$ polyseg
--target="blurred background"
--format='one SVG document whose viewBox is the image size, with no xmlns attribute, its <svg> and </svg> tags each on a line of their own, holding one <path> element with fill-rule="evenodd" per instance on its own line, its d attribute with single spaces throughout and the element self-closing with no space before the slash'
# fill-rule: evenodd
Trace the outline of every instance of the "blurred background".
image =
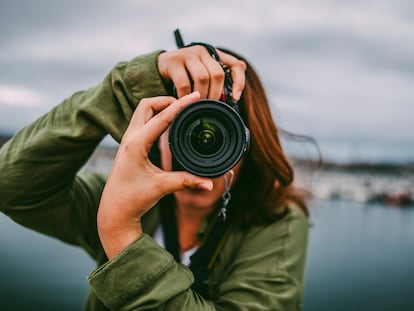
<svg viewBox="0 0 414 311">
<path fill-rule="evenodd" d="M 172 31 L 179 27 L 186 42 L 203 41 L 234 50 L 245 56 L 259 72 L 267 90 L 276 122 L 287 131 L 310 136 L 316 140 L 323 158 L 323 166 L 309 165 L 319 157 L 315 146 L 283 138 L 283 144 L 297 166 L 297 181 L 315 193 L 311 204 L 309 252 L 303 310 L 414 310 L 414 266 L 414 3 L 409 0 L 313 0 L 210 1 L 206 2 L 177 0 L 173 2 L 121 0 L 117 1 L 1 0 L 0 7 L 0 135 L 5 140 L 21 128 L 76 91 L 97 85 L 116 63 L 156 49 L 175 49 Z M 81 310 L 87 291 L 86 276 L 95 266 L 88 256 L 79 250 L 22 228 L 0 214 L 0 306 L 6 310 Z M 86 167 L 108 171 L 116 144 L 108 137 Z"/>
</svg>

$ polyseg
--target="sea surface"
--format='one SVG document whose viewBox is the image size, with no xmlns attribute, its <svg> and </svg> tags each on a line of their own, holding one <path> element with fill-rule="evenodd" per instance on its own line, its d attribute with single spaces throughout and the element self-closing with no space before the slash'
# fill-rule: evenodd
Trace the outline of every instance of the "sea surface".
<svg viewBox="0 0 414 311">
<path fill-rule="evenodd" d="M 395 310 L 414 311 L 414 206 L 413 201 L 414 177 L 412 165 L 395 166 L 359 165 L 327 166 L 317 169 L 299 165 L 298 180 L 312 191 L 314 197 L 310 203 L 310 233 L 304 295 L 304 311 L 343 310 L 364 311 L 368 310 L 381 311 Z M 88 291 L 87 276 L 96 266 L 88 255 L 79 249 L 26 229 L 14 223 L 4 215 L 0 213 L 0 310 L 69 310 L 82 310 Z M 99 150 L 84 168 L 109 171 L 115 150 Z"/>
<path fill-rule="evenodd" d="M 307 270 L 305 288 L 305 311 L 330 310 L 339 311 L 343 310 L 404 311 L 414 310 L 414 289 L 413 285 L 414 271 L 414 208 L 404 208 L 374 203 L 364 203 L 336 200 L 314 201 L 311 207 L 311 224 Z"/>
</svg>

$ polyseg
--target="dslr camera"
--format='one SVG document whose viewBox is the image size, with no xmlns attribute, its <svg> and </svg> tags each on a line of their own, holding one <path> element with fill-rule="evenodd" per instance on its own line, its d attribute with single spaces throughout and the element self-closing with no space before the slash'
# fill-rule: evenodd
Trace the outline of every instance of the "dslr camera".
<svg viewBox="0 0 414 311">
<path fill-rule="evenodd" d="M 170 126 L 169 139 L 169 146 L 172 154 L 173 170 L 185 170 L 197 175 L 211 178 L 221 176 L 237 164 L 244 154 L 248 151 L 250 139 L 250 133 L 239 113 L 238 103 L 232 99 L 232 82 L 230 70 L 227 66 L 222 65 L 225 75 L 225 80 L 222 93 L 220 100 L 203 99 L 190 104 L 180 111 L 176 116 Z"/>
</svg>

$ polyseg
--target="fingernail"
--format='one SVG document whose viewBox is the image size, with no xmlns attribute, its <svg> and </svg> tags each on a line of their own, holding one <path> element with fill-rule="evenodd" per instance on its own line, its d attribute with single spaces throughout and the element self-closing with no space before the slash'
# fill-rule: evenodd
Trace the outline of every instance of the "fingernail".
<svg viewBox="0 0 414 311">
<path fill-rule="evenodd" d="M 238 99 L 239 101 L 242 93 L 242 91 L 238 91 L 234 93 L 233 96 L 234 100 L 238 101 Z"/>
<path fill-rule="evenodd" d="M 196 100 L 200 98 L 200 93 L 198 91 L 194 91 L 184 96 L 184 98 L 187 98 L 191 100 L 191 101 Z"/>
<path fill-rule="evenodd" d="M 207 182 L 202 182 L 197 185 L 198 189 L 202 190 L 206 190 L 211 191 L 213 187 L 212 182 L 210 181 L 205 181 Z"/>
</svg>

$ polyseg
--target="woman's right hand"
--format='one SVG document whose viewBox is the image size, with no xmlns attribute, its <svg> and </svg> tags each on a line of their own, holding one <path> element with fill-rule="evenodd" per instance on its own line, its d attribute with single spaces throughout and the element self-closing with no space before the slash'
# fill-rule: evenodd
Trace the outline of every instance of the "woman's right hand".
<svg viewBox="0 0 414 311">
<path fill-rule="evenodd" d="M 100 239 L 108 258 L 111 259 L 142 235 L 140 220 L 143 214 L 156 204 L 160 198 L 170 193 L 188 188 L 204 190 L 211 190 L 213 186 L 211 179 L 193 175 L 187 172 L 174 172 L 162 170 L 151 162 L 148 157 L 148 152 L 155 141 L 168 127 L 177 113 L 188 104 L 200 99 L 200 95 L 197 91 L 178 99 L 164 96 L 144 99 L 139 103 L 121 143 L 102 195 L 97 218 L 98 231 Z"/>
<path fill-rule="evenodd" d="M 224 72 L 219 62 L 214 59 L 202 45 L 195 45 L 175 50 L 161 53 L 158 58 L 158 68 L 160 73 L 164 80 L 174 84 L 179 98 L 193 91 L 198 91 L 201 98 L 219 99 L 223 88 L 224 80 Z M 232 88 L 234 100 L 239 100 L 245 85 L 245 75 L 246 65 L 244 61 L 240 60 L 233 56 L 217 50 L 220 58 L 220 62 L 228 66 L 231 70 L 231 74 L 233 82 Z"/>
</svg>

